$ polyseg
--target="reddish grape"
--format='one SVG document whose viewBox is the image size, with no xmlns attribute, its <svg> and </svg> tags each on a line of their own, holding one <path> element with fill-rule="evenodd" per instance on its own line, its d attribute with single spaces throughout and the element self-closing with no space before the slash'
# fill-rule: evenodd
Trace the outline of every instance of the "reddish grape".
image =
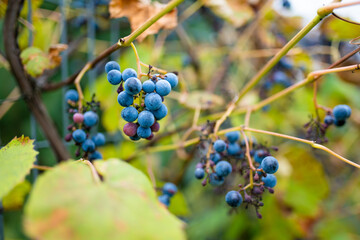
<svg viewBox="0 0 360 240">
<path fill-rule="evenodd" d="M 138 125 L 134 123 L 130 122 L 128 123 L 126 123 L 123 128 L 124 133 L 128 136 L 131 137 L 135 136 L 137 132 Z"/>
<path fill-rule="evenodd" d="M 84 118 L 83 114 L 79 113 L 75 113 L 73 116 L 73 121 L 76 123 L 82 123 L 84 120 Z"/>
<path fill-rule="evenodd" d="M 158 132 L 160 128 L 160 124 L 157 122 L 156 122 L 150 127 L 153 133 L 154 132 Z"/>
</svg>

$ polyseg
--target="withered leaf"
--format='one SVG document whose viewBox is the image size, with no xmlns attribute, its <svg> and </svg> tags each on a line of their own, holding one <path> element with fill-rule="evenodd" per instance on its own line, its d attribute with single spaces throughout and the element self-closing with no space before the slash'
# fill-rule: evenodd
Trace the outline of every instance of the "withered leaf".
<svg viewBox="0 0 360 240">
<path fill-rule="evenodd" d="M 111 18 L 116 18 L 127 17 L 129 20 L 131 25 L 132 31 L 136 30 L 139 27 L 147 20 L 152 17 L 163 9 L 167 5 L 156 2 L 152 2 L 149 0 L 111 0 L 109 7 L 110 14 Z M 142 41 L 144 39 L 149 35 L 156 34 L 161 29 L 174 29 L 177 25 L 177 10 L 175 9 L 170 12 L 162 17 L 137 38 L 138 41 Z"/>
</svg>

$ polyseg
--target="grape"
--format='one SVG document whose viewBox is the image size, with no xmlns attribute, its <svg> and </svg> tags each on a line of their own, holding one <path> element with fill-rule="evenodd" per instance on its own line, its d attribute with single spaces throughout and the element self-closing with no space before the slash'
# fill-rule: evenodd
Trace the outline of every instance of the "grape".
<svg viewBox="0 0 360 240">
<path fill-rule="evenodd" d="M 105 72 L 108 73 L 112 70 L 116 70 L 120 71 L 120 67 L 118 63 L 114 61 L 108 61 L 110 62 L 106 63 L 105 68 Z"/>
<path fill-rule="evenodd" d="M 138 123 L 139 123 L 141 127 L 148 128 L 149 128 L 154 124 L 155 120 L 154 116 L 150 111 L 144 110 L 138 116 Z"/>
<path fill-rule="evenodd" d="M 326 115 L 324 119 L 324 123 L 328 125 L 330 125 L 334 123 L 334 118 L 330 115 Z"/>
<path fill-rule="evenodd" d="M 98 116 L 95 112 L 91 111 L 87 111 L 86 113 L 85 111 L 84 118 L 84 124 L 89 127 L 91 127 L 95 125 L 98 121 Z"/>
<path fill-rule="evenodd" d="M 103 159 L 102 155 L 99 151 L 95 151 L 89 155 L 89 160 L 94 160 Z"/>
<path fill-rule="evenodd" d="M 266 187 L 270 187 L 271 188 L 275 187 L 275 186 L 277 182 L 276 176 L 272 174 L 267 174 L 267 176 L 266 177 L 262 177 L 262 179 L 260 179 L 264 182 L 264 186 Z"/>
<path fill-rule="evenodd" d="M 117 100 L 120 105 L 124 107 L 129 107 L 132 103 L 133 105 L 133 96 L 128 94 L 127 92 L 123 91 L 118 94 Z"/>
<path fill-rule="evenodd" d="M 75 113 L 73 116 L 73 121 L 76 123 L 82 123 L 84 120 L 84 115 L 80 113 Z"/>
<path fill-rule="evenodd" d="M 168 112 L 168 110 L 165 104 L 162 104 L 160 108 L 154 111 L 151 111 L 155 117 L 156 120 L 160 120 L 166 116 Z"/>
<path fill-rule="evenodd" d="M 220 176 L 219 176 L 215 173 L 211 173 L 209 177 L 209 183 L 214 186 L 219 186 L 223 184 L 224 182 L 224 178 Z"/>
<path fill-rule="evenodd" d="M 132 122 L 136 120 L 138 117 L 138 111 L 133 107 L 128 107 L 124 108 L 121 112 L 121 116 L 124 120 L 128 122 Z"/>
<path fill-rule="evenodd" d="M 147 138 L 151 136 L 151 132 L 152 133 L 150 128 L 146 128 L 139 126 L 137 129 L 137 135 L 142 138 Z"/>
<path fill-rule="evenodd" d="M 251 137 L 252 142 L 252 146 L 255 146 L 257 143 L 257 141 L 255 137 Z M 246 144 L 245 140 L 244 138 L 241 142 L 241 146 L 244 146 L 245 148 Z M 250 145 L 250 142 L 248 137 L 246 137 L 246 139 L 249 145 Z"/>
<path fill-rule="evenodd" d="M 77 102 L 79 100 L 79 96 L 77 91 L 73 89 L 68 89 L 70 90 L 67 90 L 65 94 L 65 99 L 67 103 L 69 100 L 75 102 Z"/>
<path fill-rule="evenodd" d="M 96 147 L 105 145 L 105 138 L 104 134 L 100 133 L 98 133 L 92 137 L 93 142 L 94 142 Z"/>
<path fill-rule="evenodd" d="M 259 163 L 261 164 L 262 160 L 265 158 L 266 154 L 266 152 L 264 150 L 260 149 L 261 150 L 257 150 L 254 155 L 254 160 Z"/>
<path fill-rule="evenodd" d="M 126 123 L 123 128 L 123 131 L 127 136 L 132 137 L 136 135 L 138 126 L 137 124 L 130 122 L 128 123 Z"/>
<path fill-rule="evenodd" d="M 334 121 L 334 125 L 338 127 L 340 127 L 344 125 L 345 125 L 346 121 L 347 120 L 339 120 L 335 119 Z"/>
<path fill-rule="evenodd" d="M 111 70 L 107 75 L 107 80 L 108 80 L 110 84 L 114 85 L 118 85 L 121 82 L 122 78 L 121 72 L 117 70 Z"/>
<path fill-rule="evenodd" d="M 158 132 L 160 128 L 160 124 L 157 122 L 156 122 L 150 127 L 152 132 Z"/>
<path fill-rule="evenodd" d="M 149 80 L 148 80 L 144 82 L 142 86 L 143 91 L 147 93 L 151 93 L 154 92 L 155 88 L 155 83 L 153 81 Z"/>
<path fill-rule="evenodd" d="M 154 136 L 154 135 L 152 131 L 150 136 L 145 139 L 149 140 L 152 140 Z"/>
<path fill-rule="evenodd" d="M 136 141 L 140 140 L 141 138 L 137 135 L 130 137 L 131 140 Z"/>
<path fill-rule="evenodd" d="M 221 161 L 217 163 L 216 166 L 215 170 L 218 176 L 225 177 L 229 175 L 232 171 L 232 167 L 230 163 L 226 161 Z"/>
<path fill-rule="evenodd" d="M 70 133 L 66 135 L 64 139 L 65 139 L 66 142 L 68 142 L 72 140 L 72 134 Z"/>
<path fill-rule="evenodd" d="M 92 140 L 89 139 L 85 140 L 82 144 L 82 149 L 86 152 L 94 152 L 95 150 L 95 144 Z"/>
<path fill-rule="evenodd" d="M 230 143 L 234 143 L 239 140 L 240 136 L 240 132 L 236 131 L 232 131 L 234 132 L 229 132 L 225 134 L 225 135 L 227 139 Z"/>
<path fill-rule="evenodd" d="M 168 95 L 171 91 L 171 86 L 169 82 L 165 80 L 158 80 L 160 81 L 156 82 L 155 87 L 156 85 L 156 91 L 160 96 L 164 96 Z"/>
<path fill-rule="evenodd" d="M 142 89 L 141 81 L 135 77 L 131 77 L 127 79 L 124 85 L 124 88 L 127 93 L 131 95 L 135 95 L 139 93 Z"/>
<path fill-rule="evenodd" d="M 200 168 L 196 168 L 195 171 L 195 177 L 198 179 L 203 179 L 205 175 L 205 173 L 204 169 Z"/>
<path fill-rule="evenodd" d="M 72 134 L 72 138 L 73 138 L 75 142 L 80 143 L 84 142 L 86 138 L 86 134 L 82 129 L 79 129 L 75 130 Z"/>
<path fill-rule="evenodd" d="M 166 183 L 165 183 L 162 189 L 163 193 L 164 194 L 170 196 L 168 197 L 172 197 L 178 190 L 175 184 L 168 182 Z"/>
<path fill-rule="evenodd" d="M 170 205 L 170 199 L 168 195 L 162 195 L 158 197 L 158 200 L 165 205 L 168 206 Z"/>
<path fill-rule="evenodd" d="M 229 143 L 228 146 L 227 151 L 228 155 L 234 156 L 235 155 L 239 154 L 241 152 L 241 148 L 239 144 L 235 142 L 236 143 Z"/>
<path fill-rule="evenodd" d="M 160 95 L 156 93 L 150 93 L 145 96 L 145 106 L 151 111 L 152 111 L 156 110 L 160 108 L 162 104 L 162 99 Z"/>
<path fill-rule="evenodd" d="M 277 159 L 271 156 L 268 156 L 264 158 L 260 166 L 266 173 L 271 174 L 275 173 L 278 169 L 279 165 Z"/>
<path fill-rule="evenodd" d="M 273 78 L 276 84 L 277 83 L 283 85 L 285 87 L 289 87 L 291 85 L 288 77 L 284 72 L 280 71 L 275 71 L 273 74 Z"/>
<path fill-rule="evenodd" d="M 290 59 L 286 57 L 283 57 L 278 63 L 278 65 L 282 68 L 287 70 L 291 70 L 293 67 L 293 65 Z"/>
<path fill-rule="evenodd" d="M 210 156 L 210 160 L 214 162 L 215 164 L 221 160 L 221 155 L 219 153 L 215 152 L 216 153 L 211 153 Z"/>
<path fill-rule="evenodd" d="M 333 108 L 333 114 L 335 119 L 339 121 L 340 120 L 344 120 L 350 117 L 351 113 L 351 108 L 347 105 L 338 105 Z"/>
<path fill-rule="evenodd" d="M 165 74 L 165 75 L 164 79 L 170 83 L 172 89 L 176 87 L 178 84 L 178 79 L 177 75 L 176 75 L 173 73 L 169 73 Z"/>
<path fill-rule="evenodd" d="M 130 68 L 125 69 L 122 73 L 122 80 L 125 82 L 130 78 L 132 77 L 137 78 L 137 73 L 134 69 Z"/>
<path fill-rule="evenodd" d="M 226 194 L 225 199 L 225 200 L 229 206 L 233 207 L 237 207 L 240 206 L 243 200 L 241 194 L 238 192 L 233 190 L 231 191 L 230 191 Z"/>
<path fill-rule="evenodd" d="M 215 151 L 220 152 L 222 152 L 226 150 L 226 143 L 222 140 L 217 140 L 215 141 L 213 146 Z"/>
<path fill-rule="evenodd" d="M 282 4 L 284 8 L 289 9 L 291 8 L 291 4 L 289 0 L 283 0 L 283 3 Z"/>
</svg>

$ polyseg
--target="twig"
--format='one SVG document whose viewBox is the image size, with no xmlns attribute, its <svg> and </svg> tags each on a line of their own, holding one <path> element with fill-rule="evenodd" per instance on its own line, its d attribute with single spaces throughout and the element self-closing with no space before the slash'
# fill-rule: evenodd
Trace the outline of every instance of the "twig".
<svg viewBox="0 0 360 240">
<path fill-rule="evenodd" d="M 33 165 L 32 168 L 38 169 L 41 170 L 50 170 L 53 168 L 48 166 Z"/>
</svg>

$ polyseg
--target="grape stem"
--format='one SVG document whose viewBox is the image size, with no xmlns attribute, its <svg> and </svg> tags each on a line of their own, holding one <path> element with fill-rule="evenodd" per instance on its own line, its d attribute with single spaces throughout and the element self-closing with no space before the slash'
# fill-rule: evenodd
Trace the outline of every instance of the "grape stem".
<svg viewBox="0 0 360 240">
<path fill-rule="evenodd" d="M 250 188 L 253 188 L 253 183 L 254 185 L 253 178 L 253 171 L 256 171 L 256 169 L 253 165 L 250 153 L 250 150 L 247 136 L 246 135 L 242 129 L 240 132 L 242 135 L 245 142 L 246 150 L 246 152 L 245 153 L 248 160 L 248 162 L 250 169 L 249 173 L 250 183 Z"/>
<path fill-rule="evenodd" d="M 90 161 L 82 159 L 78 160 L 78 161 L 85 164 L 90 167 L 91 172 L 93 179 L 96 184 L 100 184 L 101 183 L 101 179 L 100 179 L 99 175 L 94 166 Z"/>
<path fill-rule="evenodd" d="M 48 166 L 44 166 L 36 165 L 34 164 L 32 167 L 32 168 L 40 170 L 50 170 L 53 168 Z"/>
</svg>

